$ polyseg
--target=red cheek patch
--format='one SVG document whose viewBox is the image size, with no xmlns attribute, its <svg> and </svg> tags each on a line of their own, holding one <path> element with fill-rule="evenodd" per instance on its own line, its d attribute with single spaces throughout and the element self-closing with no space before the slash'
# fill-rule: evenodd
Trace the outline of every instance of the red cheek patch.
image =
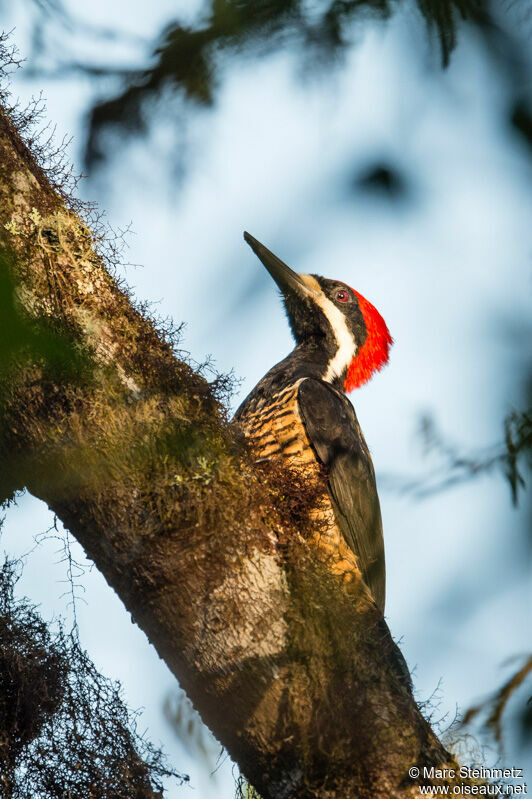
<svg viewBox="0 0 532 799">
<path fill-rule="evenodd" d="M 389 349 L 393 341 L 385 322 L 375 307 L 353 288 L 354 293 L 357 297 L 367 330 L 367 338 L 349 365 L 343 389 L 348 393 L 366 383 L 371 377 L 374 372 L 380 370 L 387 362 L 389 358 Z"/>
</svg>

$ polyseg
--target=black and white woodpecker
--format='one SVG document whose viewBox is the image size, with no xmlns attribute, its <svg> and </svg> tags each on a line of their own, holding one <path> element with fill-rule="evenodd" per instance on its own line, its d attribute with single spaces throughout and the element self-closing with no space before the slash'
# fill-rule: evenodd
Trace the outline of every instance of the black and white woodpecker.
<svg viewBox="0 0 532 799">
<path fill-rule="evenodd" d="M 326 515 L 327 529 L 319 534 L 319 549 L 329 558 L 333 571 L 369 591 L 380 610 L 385 611 L 385 565 L 381 515 L 372 461 L 353 407 L 345 394 L 364 383 L 387 362 L 392 339 L 381 315 L 364 297 L 344 283 L 315 275 L 298 274 L 248 233 L 244 233 L 244 238 L 267 269 L 281 291 L 288 319 L 296 345 L 293 351 L 265 375 L 236 411 L 235 418 L 249 439 L 258 458 L 284 457 L 292 467 L 308 470 L 325 467 L 327 478 L 327 494 L 321 506 L 321 516 Z"/>
</svg>

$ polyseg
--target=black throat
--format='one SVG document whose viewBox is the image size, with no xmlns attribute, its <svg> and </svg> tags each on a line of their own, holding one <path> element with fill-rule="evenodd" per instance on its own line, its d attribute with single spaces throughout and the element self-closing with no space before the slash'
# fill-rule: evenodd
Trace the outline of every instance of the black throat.
<svg viewBox="0 0 532 799">
<path fill-rule="evenodd" d="M 260 406 L 269 404 L 269 400 L 280 391 L 295 383 L 299 379 L 308 378 L 324 379 L 330 359 L 334 356 L 334 352 L 325 347 L 323 342 L 311 340 L 300 344 L 285 358 L 270 369 L 240 405 L 235 414 L 235 419 L 257 410 Z M 331 383 L 337 390 L 343 391 L 346 369 L 343 375 L 336 377 Z"/>
</svg>

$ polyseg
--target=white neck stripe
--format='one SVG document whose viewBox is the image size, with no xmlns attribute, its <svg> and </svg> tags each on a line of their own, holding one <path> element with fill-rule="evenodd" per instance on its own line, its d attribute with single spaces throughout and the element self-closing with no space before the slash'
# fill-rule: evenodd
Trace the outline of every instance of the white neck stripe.
<svg viewBox="0 0 532 799">
<path fill-rule="evenodd" d="M 348 367 L 357 352 L 357 344 L 347 325 L 345 317 L 341 311 L 330 299 L 326 297 L 319 283 L 311 275 L 301 275 L 305 282 L 313 291 L 316 303 L 323 311 L 332 329 L 337 345 L 337 349 L 335 354 L 328 363 L 323 379 L 328 382 L 333 382 L 335 378 L 340 377 Z"/>
</svg>

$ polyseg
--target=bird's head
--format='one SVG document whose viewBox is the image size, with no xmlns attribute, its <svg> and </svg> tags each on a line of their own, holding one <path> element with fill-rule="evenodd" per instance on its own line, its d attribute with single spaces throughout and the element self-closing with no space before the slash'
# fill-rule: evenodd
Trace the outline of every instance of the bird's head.
<svg viewBox="0 0 532 799">
<path fill-rule="evenodd" d="M 262 262 L 281 290 L 290 326 L 297 345 L 305 345 L 324 356 L 322 379 L 343 387 L 344 391 L 349 392 L 367 382 L 375 371 L 379 370 L 387 363 L 392 339 L 384 320 L 375 307 L 360 294 L 343 282 L 314 275 L 299 274 L 295 272 L 253 237 L 246 232 L 244 238 Z"/>
</svg>

